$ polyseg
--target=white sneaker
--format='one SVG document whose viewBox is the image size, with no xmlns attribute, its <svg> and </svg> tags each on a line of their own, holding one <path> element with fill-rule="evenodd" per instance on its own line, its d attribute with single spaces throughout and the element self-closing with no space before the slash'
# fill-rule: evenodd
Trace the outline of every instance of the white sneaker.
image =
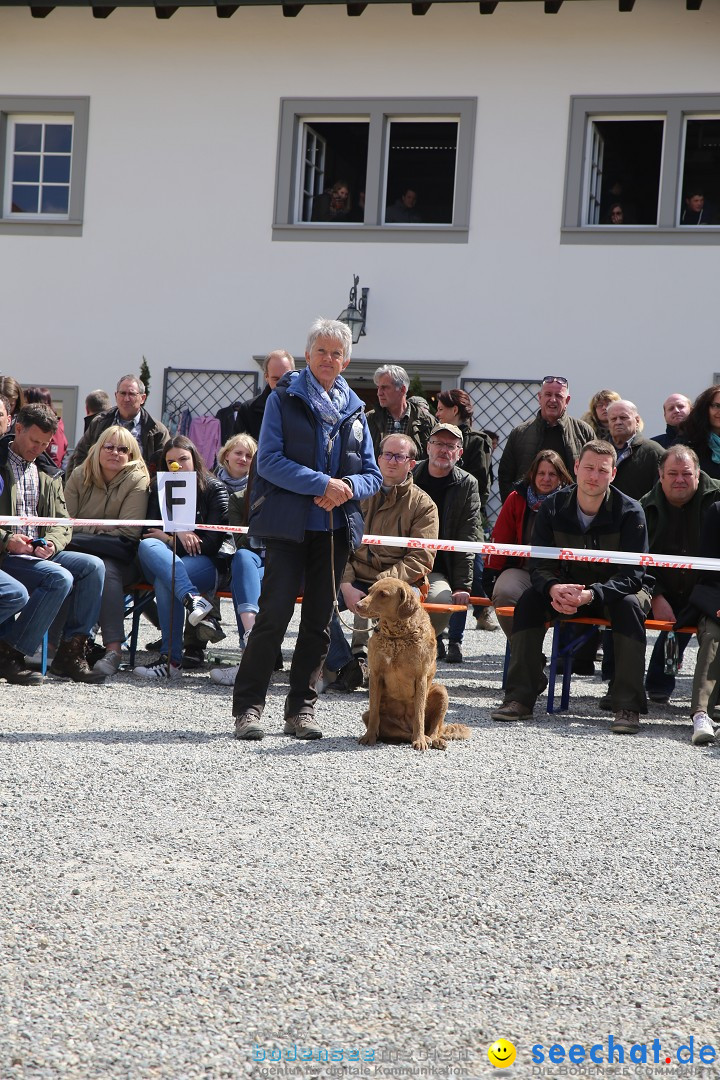
<svg viewBox="0 0 720 1080">
<path fill-rule="evenodd" d="M 693 718 L 693 726 L 692 745 L 706 745 L 715 741 L 715 732 L 711 721 L 706 712 L 697 712 Z"/>
<path fill-rule="evenodd" d="M 239 670 L 239 665 L 233 666 L 224 666 L 211 669 L 210 674 L 210 678 L 212 682 L 218 685 L 233 686 L 236 680 L 236 677 Z"/>
<path fill-rule="evenodd" d="M 181 678 L 183 674 L 182 666 L 170 663 L 169 674 L 167 661 L 163 659 L 149 666 L 137 666 L 133 669 L 133 673 L 139 677 L 148 680 L 177 680 Z"/>
<path fill-rule="evenodd" d="M 188 622 L 193 626 L 195 626 L 206 618 L 206 616 L 212 612 L 212 604 L 201 595 L 188 593 L 185 597 L 183 602 L 185 607 L 188 612 Z"/>
</svg>

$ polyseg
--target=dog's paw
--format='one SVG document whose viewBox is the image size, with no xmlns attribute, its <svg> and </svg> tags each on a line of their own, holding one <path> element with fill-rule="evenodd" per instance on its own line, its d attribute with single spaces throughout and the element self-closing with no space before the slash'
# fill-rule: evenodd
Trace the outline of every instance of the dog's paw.
<svg viewBox="0 0 720 1080">
<path fill-rule="evenodd" d="M 448 745 L 447 740 L 441 737 L 434 737 L 431 742 L 431 748 L 441 750 L 446 750 Z"/>
<path fill-rule="evenodd" d="M 371 736 L 369 732 L 367 732 L 362 736 L 360 737 L 358 741 L 360 745 L 364 745 L 369 746 L 376 744 L 376 736 Z"/>
<path fill-rule="evenodd" d="M 418 738 L 413 740 L 412 744 L 413 748 L 419 751 L 425 751 L 431 747 L 431 743 L 424 734 Z"/>
</svg>

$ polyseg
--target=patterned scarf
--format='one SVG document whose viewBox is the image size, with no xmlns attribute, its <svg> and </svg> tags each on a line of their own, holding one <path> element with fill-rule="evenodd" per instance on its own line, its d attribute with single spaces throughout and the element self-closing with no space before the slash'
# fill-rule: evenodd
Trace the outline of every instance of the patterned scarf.
<svg viewBox="0 0 720 1080">
<path fill-rule="evenodd" d="M 307 366 L 307 386 L 310 405 L 321 423 L 325 437 L 326 451 L 329 463 L 331 448 L 331 442 L 330 437 L 332 430 L 340 420 L 349 403 L 349 387 L 342 377 L 338 376 L 329 391 L 325 390 Z"/>
<path fill-rule="evenodd" d="M 526 500 L 528 507 L 531 511 L 537 512 L 542 504 L 550 495 L 556 492 L 551 492 L 544 494 L 534 491 L 532 487 L 528 485 L 526 496 Z M 559 488 L 555 490 L 561 490 Z"/>
</svg>

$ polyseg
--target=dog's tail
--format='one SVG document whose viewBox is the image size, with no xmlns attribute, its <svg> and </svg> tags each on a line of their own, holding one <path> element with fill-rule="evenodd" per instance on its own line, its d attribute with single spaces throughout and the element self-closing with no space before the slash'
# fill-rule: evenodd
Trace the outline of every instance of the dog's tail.
<svg viewBox="0 0 720 1080">
<path fill-rule="evenodd" d="M 471 730 L 467 725 L 456 723 L 444 724 L 440 733 L 441 737 L 449 739 L 469 739 L 471 736 Z"/>
</svg>

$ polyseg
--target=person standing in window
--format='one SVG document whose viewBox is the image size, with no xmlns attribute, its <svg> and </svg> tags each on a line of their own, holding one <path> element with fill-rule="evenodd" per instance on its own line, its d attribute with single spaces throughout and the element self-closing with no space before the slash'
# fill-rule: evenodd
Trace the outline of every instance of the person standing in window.
<svg viewBox="0 0 720 1080">
<path fill-rule="evenodd" d="M 353 205 L 350 184 L 343 180 L 337 180 L 330 189 L 319 196 L 313 201 L 312 221 L 321 222 L 330 222 L 343 223 L 356 220 L 353 214 Z"/>
<path fill-rule="evenodd" d="M 686 195 L 680 221 L 681 225 L 706 225 L 713 224 L 709 210 L 705 205 L 705 198 L 704 193 L 696 188 L 691 188 Z"/>
</svg>

